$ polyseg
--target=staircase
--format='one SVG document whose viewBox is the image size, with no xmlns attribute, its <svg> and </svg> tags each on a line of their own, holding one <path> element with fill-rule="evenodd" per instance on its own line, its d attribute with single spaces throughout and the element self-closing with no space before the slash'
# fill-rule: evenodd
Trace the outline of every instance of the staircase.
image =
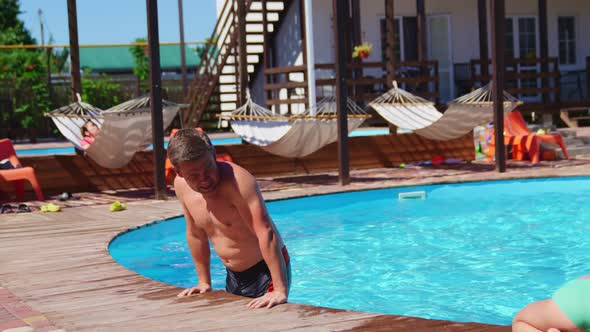
<svg viewBox="0 0 590 332">
<path fill-rule="evenodd" d="M 579 128 L 575 129 L 569 128 L 562 129 L 558 129 L 558 132 L 563 136 L 566 147 L 570 158 L 575 159 L 590 159 L 590 128 Z"/>
<path fill-rule="evenodd" d="M 185 127 L 197 127 L 207 112 L 209 104 L 218 97 L 220 112 L 227 112 L 235 110 L 239 105 L 239 93 L 248 87 L 240 87 L 239 66 L 239 30 L 240 18 L 238 14 L 238 1 L 245 2 L 246 57 L 248 77 L 245 81 L 250 81 L 251 76 L 262 63 L 263 59 L 265 35 L 263 22 L 266 16 L 267 26 L 266 38 L 269 43 L 273 32 L 278 29 L 278 25 L 292 0 L 226 0 L 215 27 L 205 46 L 190 89 L 186 103 L 190 105 L 188 109 L 183 115 L 183 122 Z M 266 10 L 263 10 L 263 3 L 266 3 Z"/>
</svg>

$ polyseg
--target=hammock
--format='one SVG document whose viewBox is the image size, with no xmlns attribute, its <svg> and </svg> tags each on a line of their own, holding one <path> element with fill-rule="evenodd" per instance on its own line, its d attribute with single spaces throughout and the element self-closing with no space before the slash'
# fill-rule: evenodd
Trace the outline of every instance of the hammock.
<svg viewBox="0 0 590 332">
<path fill-rule="evenodd" d="M 152 132 L 151 123 L 150 100 L 149 96 L 144 96 L 128 101 L 96 114 L 88 112 L 68 112 L 67 107 L 58 109 L 47 114 L 56 124 L 61 133 L 73 144 L 81 150 L 80 142 L 82 138 L 80 128 L 84 122 L 90 119 L 99 125 L 100 131 L 95 140 L 86 150 L 86 155 L 92 159 L 101 166 L 107 168 L 119 168 L 125 166 L 132 158 L 135 152 L 146 149 L 151 144 Z M 171 102 L 162 100 L 164 129 L 170 125 L 181 105 Z M 80 101 L 74 104 L 84 105 Z"/>
<path fill-rule="evenodd" d="M 316 104 L 314 116 L 309 110 L 301 114 L 289 116 L 279 116 L 253 102 L 248 92 L 245 104 L 230 114 L 222 117 L 229 120 L 233 130 L 247 142 L 258 146 L 270 153 L 289 158 L 299 158 L 304 157 L 337 140 L 337 120 L 335 99 L 331 97 L 325 98 Z M 351 100 L 347 100 L 348 118 L 348 133 L 359 127 L 366 118 L 371 117 Z"/>
<path fill-rule="evenodd" d="M 486 123 L 492 122 L 494 117 L 493 106 L 493 102 L 491 90 L 491 83 L 457 99 L 450 103 L 448 108 L 440 119 L 428 126 L 415 131 L 415 133 L 429 139 L 436 140 L 449 140 L 461 137 L 469 132 L 479 125 Z M 503 110 L 505 114 L 515 109 L 521 102 L 505 91 L 503 93 Z"/>
<path fill-rule="evenodd" d="M 380 116 L 400 129 L 411 130 L 417 130 L 428 126 L 439 119 L 443 115 L 434 107 L 434 103 L 420 97 L 414 95 L 402 89 L 398 88 L 396 81 L 393 81 L 393 88 L 374 100 L 369 104 Z"/>
<path fill-rule="evenodd" d="M 81 101 L 80 95 L 77 95 L 78 101 L 54 110 L 49 113 L 45 114 L 45 116 L 50 117 L 58 129 L 66 139 L 72 143 L 76 148 L 82 150 L 80 143 L 82 137 L 80 129 L 87 120 L 92 120 L 99 128 L 102 127 L 103 120 L 101 116 L 103 110 Z"/>
</svg>

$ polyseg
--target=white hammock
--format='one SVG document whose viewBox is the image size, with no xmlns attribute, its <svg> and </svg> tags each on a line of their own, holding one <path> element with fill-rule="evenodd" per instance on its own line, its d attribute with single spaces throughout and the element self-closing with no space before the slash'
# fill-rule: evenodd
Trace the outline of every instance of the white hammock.
<svg viewBox="0 0 590 332">
<path fill-rule="evenodd" d="M 304 157 L 337 140 L 337 127 L 336 104 L 334 98 L 326 98 L 318 103 L 315 109 L 315 116 L 309 110 L 299 115 L 293 115 L 289 117 L 275 115 L 270 111 L 254 103 L 247 92 L 247 100 L 245 104 L 224 118 L 229 119 L 232 129 L 247 142 L 258 146 L 270 153 L 289 158 L 299 158 Z M 371 117 L 351 100 L 347 100 L 348 116 L 348 133 L 359 127 L 366 118 Z"/>
<path fill-rule="evenodd" d="M 80 142 L 82 138 L 80 128 L 85 121 L 91 119 L 100 126 L 100 131 L 93 142 L 86 151 L 86 155 L 105 168 L 119 168 L 126 165 L 137 151 L 146 149 L 151 143 L 152 134 L 150 104 L 150 96 L 143 96 L 123 103 L 101 112 L 94 117 L 87 114 L 64 114 L 63 108 L 50 112 L 47 116 L 51 117 L 60 131 L 72 144 L 81 149 Z M 164 129 L 171 124 L 181 105 L 163 100 L 163 119 Z"/>
<path fill-rule="evenodd" d="M 66 139 L 72 143 L 78 149 L 82 150 L 80 143 L 82 136 L 80 130 L 82 126 L 87 120 L 92 120 L 100 129 L 102 126 L 103 120 L 101 116 L 103 110 L 81 101 L 78 94 L 78 101 L 68 105 L 56 109 L 44 115 L 51 118 L 58 129 Z"/>
<path fill-rule="evenodd" d="M 379 115 L 389 122 L 401 129 L 410 130 L 417 130 L 428 126 L 439 119 L 443 115 L 434 107 L 434 103 L 420 97 L 414 95 L 402 89 L 398 88 L 396 81 L 393 81 L 393 88 L 371 102 L 369 106 L 376 110 Z"/>
<path fill-rule="evenodd" d="M 491 83 L 464 96 L 460 97 L 449 103 L 449 107 L 440 119 L 429 126 L 417 130 L 414 132 L 428 139 L 439 140 L 449 140 L 461 137 L 469 132 L 479 125 L 492 122 L 494 117 L 493 106 L 493 102 L 491 90 Z M 503 94 L 503 109 L 505 114 L 515 109 L 521 103 L 515 97 L 504 91 Z"/>
</svg>

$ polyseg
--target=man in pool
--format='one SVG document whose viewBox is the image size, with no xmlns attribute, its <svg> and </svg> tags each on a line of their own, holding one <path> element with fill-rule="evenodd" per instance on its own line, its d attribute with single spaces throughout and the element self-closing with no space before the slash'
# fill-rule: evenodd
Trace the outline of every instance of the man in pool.
<svg viewBox="0 0 590 332">
<path fill-rule="evenodd" d="M 590 332 L 590 275 L 569 282 L 556 291 L 552 298 L 532 303 L 528 305 L 516 315 L 513 321 L 512 328 L 513 332 L 545 331 L 552 332 Z"/>
<path fill-rule="evenodd" d="M 238 295 L 255 298 L 247 304 L 251 308 L 268 308 L 287 302 L 290 283 L 290 263 L 286 248 L 268 212 L 254 176 L 240 166 L 227 162 L 216 162 L 214 148 L 206 134 L 193 129 L 182 129 L 169 141 L 168 156 L 175 169 L 177 176 L 174 182 L 176 194 L 182 206 L 186 221 L 186 238 L 197 270 L 198 282 L 196 286 L 181 292 L 178 296 L 182 297 L 211 291 L 209 239 L 226 268 L 226 291 Z"/>
</svg>

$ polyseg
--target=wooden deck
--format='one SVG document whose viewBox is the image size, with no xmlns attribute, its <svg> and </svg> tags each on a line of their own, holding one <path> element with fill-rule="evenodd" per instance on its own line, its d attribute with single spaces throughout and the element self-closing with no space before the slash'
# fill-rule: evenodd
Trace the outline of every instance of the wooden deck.
<svg viewBox="0 0 590 332">
<path fill-rule="evenodd" d="M 22 326 L 32 325 L 38 331 L 53 331 L 56 327 L 71 331 L 172 331 L 284 331 L 288 330 L 321 331 L 511 331 L 510 327 L 480 324 L 460 323 L 322 308 L 293 304 L 287 304 L 271 309 L 250 310 L 245 307 L 248 300 L 219 291 L 183 299 L 176 299 L 178 288 L 147 279 L 127 270 L 112 260 L 107 249 L 108 242 L 119 232 L 153 221 L 177 215 L 181 211 L 176 201 L 141 200 L 128 202 L 128 210 L 117 213 L 109 213 L 107 204 L 66 208 L 63 212 L 50 214 L 34 213 L 0 215 L 0 331 L 4 330 L 3 321 L 7 289 L 31 307 L 28 311 L 23 308 L 12 309 L 29 315 Z M 535 176 L 561 176 L 590 175 L 589 162 L 575 161 L 564 161 L 537 167 L 519 167 L 512 165 L 504 175 L 493 172 L 493 166 L 480 169 L 435 170 L 383 169 L 370 173 L 357 171 L 353 176 L 353 184 L 345 190 L 356 190 L 390 186 L 426 183 L 482 180 L 496 178 L 517 178 Z M 338 191 L 344 190 L 330 176 L 298 178 L 302 184 L 297 187 L 290 185 L 281 190 L 275 190 L 266 183 L 265 198 L 272 199 Z M 281 178 L 279 185 L 285 185 L 284 181 L 297 180 Z"/>
<path fill-rule="evenodd" d="M 0 284 L 22 299 L 35 310 L 43 313 L 54 325 L 69 331 L 107 331 L 126 330 L 137 331 L 160 330 L 205 331 L 214 330 L 257 331 L 303 330 L 320 331 L 348 330 L 366 331 L 510 331 L 509 327 L 497 327 L 480 324 L 467 324 L 330 309 L 293 304 L 282 305 L 271 310 L 251 310 L 246 308 L 247 299 L 233 296 L 221 291 L 180 300 L 174 297 L 180 289 L 139 276 L 114 262 L 107 251 L 107 245 L 114 235 L 131 227 L 135 227 L 150 221 L 177 215 L 180 207 L 176 201 L 162 202 L 132 202 L 128 210 L 111 214 L 105 206 L 67 209 L 63 212 L 51 214 L 32 213 L 3 216 L 0 225 Z"/>
</svg>

